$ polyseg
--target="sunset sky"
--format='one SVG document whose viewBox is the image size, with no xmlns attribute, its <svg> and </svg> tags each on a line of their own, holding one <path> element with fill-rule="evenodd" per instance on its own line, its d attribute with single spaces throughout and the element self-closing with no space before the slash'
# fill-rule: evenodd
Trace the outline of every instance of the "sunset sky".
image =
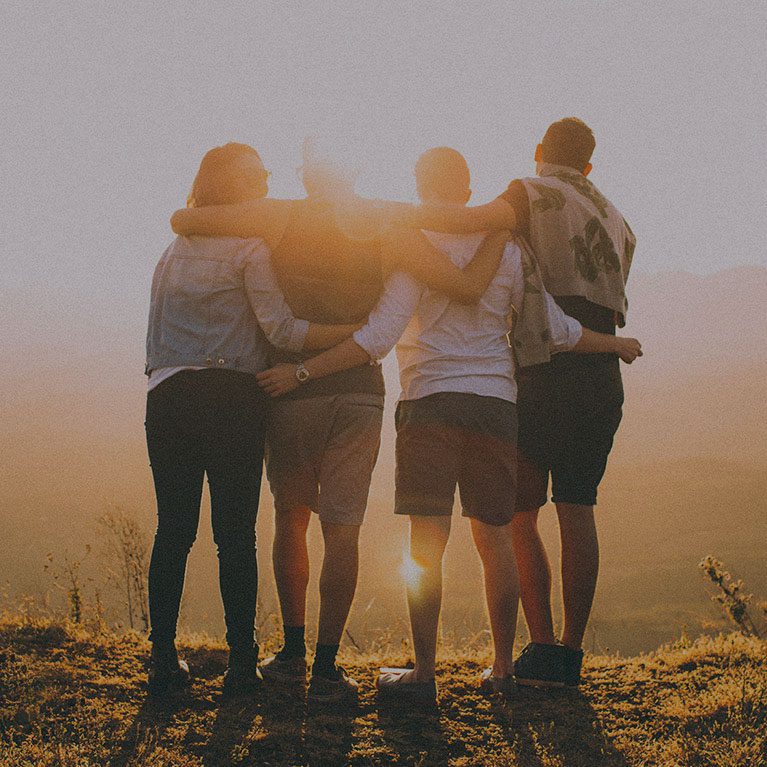
<svg viewBox="0 0 767 767">
<path fill-rule="evenodd" d="M 412 167 L 420 150 L 443 143 L 464 151 L 474 174 L 475 202 L 491 200 L 513 177 L 532 173 L 532 149 L 550 120 L 576 114 L 591 124 L 598 138 L 593 179 L 624 212 L 638 234 L 637 265 L 647 270 L 681 269 L 705 273 L 736 264 L 766 264 L 765 183 L 766 20 L 764 3 L 660 2 L 351 2 L 113 3 L 99 2 L 5 4 L 2 55 L 2 177 L 5 190 L 0 225 L 13 330 L 65 339 L 67 311 L 91 310 L 96 326 L 117 322 L 134 328 L 138 346 L 142 343 L 152 268 L 169 239 L 168 216 L 183 203 L 203 151 L 231 139 L 251 143 L 262 152 L 277 196 L 301 194 L 296 174 L 302 137 L 314 133 L 362 167 L 359 189 L 365 194 L 413 199 Z"/>
</svg>

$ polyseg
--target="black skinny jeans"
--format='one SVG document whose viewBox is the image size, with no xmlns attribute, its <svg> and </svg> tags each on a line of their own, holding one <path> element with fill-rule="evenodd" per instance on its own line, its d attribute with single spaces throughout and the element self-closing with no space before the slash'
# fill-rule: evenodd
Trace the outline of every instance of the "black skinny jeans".
<svg viewBox="0 0 767 767">
<path fill-rule="evenodd" d="M 199 371 L 180 371 L 147 393 L 146 435 L 157 500 L 158 522 L 149 571 L 150 640 L 158 647 L 170 644 L 175 638 L 188 554 L 197 535 L 204 474 L 208 476 L 213 534 L 218 550 L 220 586 L 230 649 L 246 651 L 254 645 L 257 581 L 255 525 L 260 491 L 268 402 L 253 375 L 229 370 L 216 369 Z"/>
</svg>

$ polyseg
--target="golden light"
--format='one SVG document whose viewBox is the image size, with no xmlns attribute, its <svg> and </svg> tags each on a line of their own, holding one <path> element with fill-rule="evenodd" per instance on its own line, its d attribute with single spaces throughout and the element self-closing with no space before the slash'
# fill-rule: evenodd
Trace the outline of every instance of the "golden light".
<svg viewBox="0 0 767 767">
<path fill-rule="evenodd" d="M 405 553 L 400 569 L 400 573 L 409 590 L 417 590 L 420 586 L 421 579 L 424 569 L 411 557 L 409 553 Z"/>
</svg>

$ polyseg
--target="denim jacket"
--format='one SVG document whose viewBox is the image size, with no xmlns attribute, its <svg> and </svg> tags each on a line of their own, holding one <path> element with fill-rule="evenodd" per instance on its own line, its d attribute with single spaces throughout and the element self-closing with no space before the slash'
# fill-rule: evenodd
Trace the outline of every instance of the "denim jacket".
<svg viewBox="0 0 767 767">
<path fill-rule="evenodd" d="M 271 361 L 271 344 L 292 351 L 301 351 L 310 324 L 294 317 L 278 286 L 271 266 L 269 250 L 261 239 L 178 237 L 168 247 L 159 261 L 153 276 L 146 348 L 146 375 L 161 367 L 191 366 L 224 368 L 254 373 L 267 369 Z"/>
</svg>

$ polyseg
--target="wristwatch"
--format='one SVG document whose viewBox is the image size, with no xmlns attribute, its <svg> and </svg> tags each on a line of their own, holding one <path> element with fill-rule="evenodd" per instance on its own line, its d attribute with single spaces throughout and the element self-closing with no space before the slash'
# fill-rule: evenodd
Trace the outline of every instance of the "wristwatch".
<svg viewBox="0 0 767 767">
<path fill-rule="evenodd" d="M 310 379 L 310 373 L 305 364 L 301 363 L 296 367 L 295 374 L 297 379 L 299 383 L 303 383 Z"/>
</svg>

